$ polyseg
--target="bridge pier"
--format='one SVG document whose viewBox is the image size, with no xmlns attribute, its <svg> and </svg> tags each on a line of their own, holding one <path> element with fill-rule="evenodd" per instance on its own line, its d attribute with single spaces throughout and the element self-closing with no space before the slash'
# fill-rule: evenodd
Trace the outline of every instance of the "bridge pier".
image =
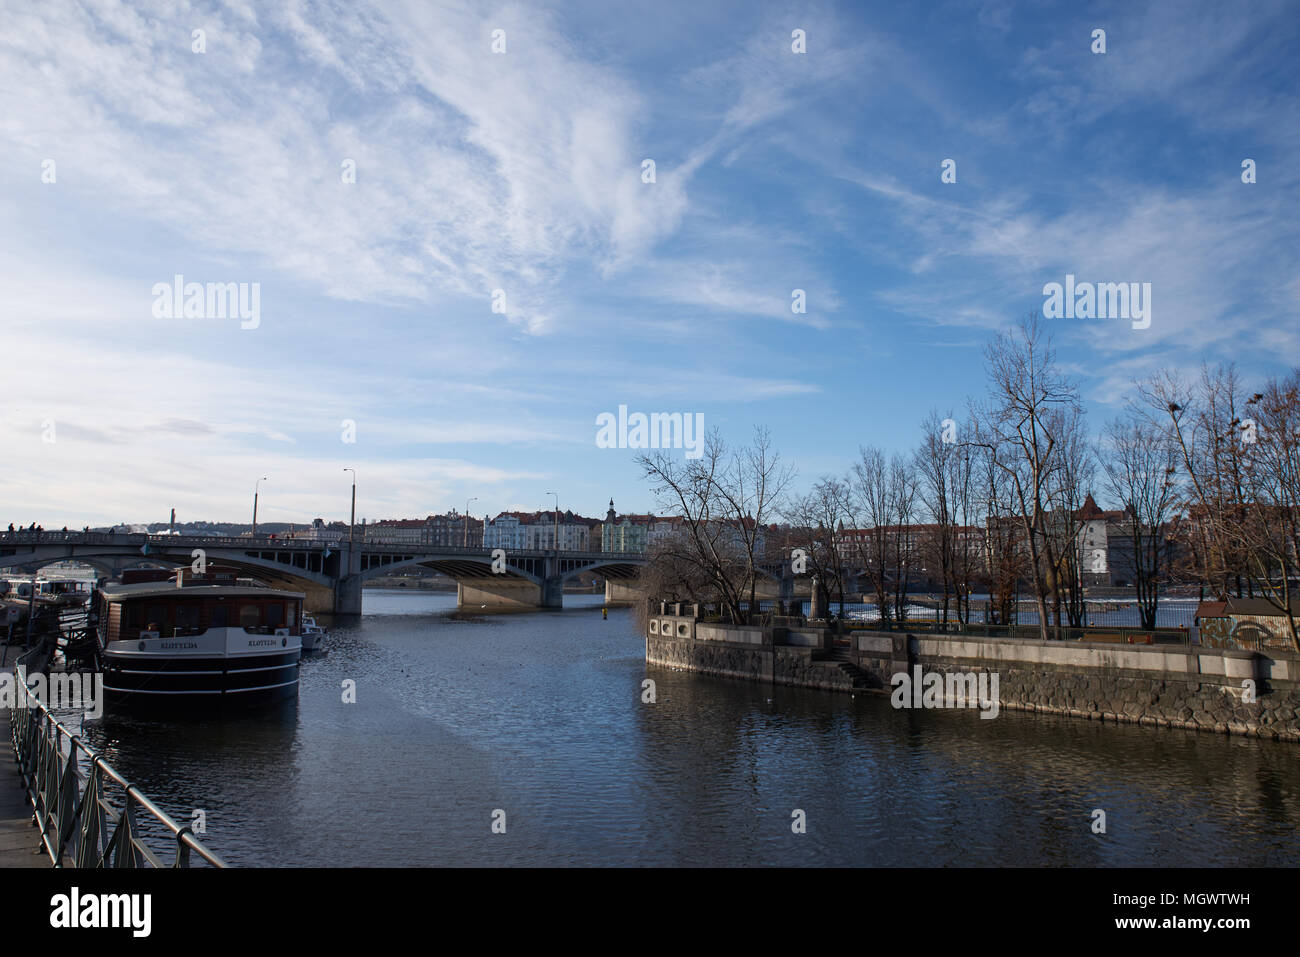
<svg viewBox="0 0 1300 957">
<path fill-rule="evenodd" d="M 363 581 L 361 570 L 362 549 L 351 543 L 341 543 L 338 561 L 338 574 L 334 582 L 331 613 L 340 616 L 359 616 L 362 612 L 362 587 Z"/>
<path fill-rule="evenodd" d="M 333 590 L 332 599 L 332 607 L 328 609 L 333 615 L 348 616 L 359 616 L 362 612 L 362 579 L 359 573 L 340 577 Z"/>
<path fill-rule="evenodd" d="M 638 580 L 621 580 L 605 579 L 605 603 L 609 606 L 622 606 L 635 605 L 641 602 L 643 597 Z"/>
<path fill-rule="evenodd" d="M 480 614 L 493 613 L 527 612 L 542 607 L 542 589 L 535 583 L 517 578 L 496 577 L 492 578 L 461 580 L 457 582 L 457 609 Z"/>
</svg>

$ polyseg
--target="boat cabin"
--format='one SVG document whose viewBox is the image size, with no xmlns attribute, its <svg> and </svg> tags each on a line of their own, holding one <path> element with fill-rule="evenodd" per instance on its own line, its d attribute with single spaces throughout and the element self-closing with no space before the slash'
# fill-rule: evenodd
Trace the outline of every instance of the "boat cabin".
<svg viewBox="0 0 1300 957">
<path fill-rule="evenodd" d="M 103 606 L 101 612 L 106 642 L 158 637 L 167 638 L 196 636 L 217 628 L 240 628 L 251 634 L 279 635 L 300 635 L 303 594 L 271 588 L 248 579 L 239 579 L 236 570 L 211 567 L 205 574 L 192 573 L 188 568 L 168 573 L 169 581 L 157 581 L 158 570 L 148 570 L 153 581 L 139 581 L 137 576 L 123 575 L 124 582 L 105 585 L 101 591 Z"/>
</svg>

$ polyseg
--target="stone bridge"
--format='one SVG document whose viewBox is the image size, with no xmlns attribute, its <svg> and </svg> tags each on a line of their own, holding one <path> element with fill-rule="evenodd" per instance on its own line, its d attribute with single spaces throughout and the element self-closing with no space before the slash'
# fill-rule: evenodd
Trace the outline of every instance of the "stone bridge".
<svg viewBox="0 0 1300 957">
<path fill-rule="evenodd" d="M 647 559 L 640 553 L 565 552 L 526 550 L 494 555 L 494 550 L 477 547 L 429 546 L 292 540 L 261 536 L 222 537 L 24 530 L 0 533 L 0 576 L 30 573 L 54 562 L 72 560 L 89 565 L 109 576 L 146 561 L 179 567 L 192 564 L 200 550 L 205 562 L 237 567 L 250 577 L 305 593 L 309 612 L 350 615 L 361 614 L 363 581 L 417 564 L 448 575 L 458 583 L 458 607 L 477 610 L 500 611 L 562 607 L 563 582 L 583 572 L 595 572 L 606 580 L 606 601 L 624 603 L 636 599 L 635 581 Z"/>
</svg>

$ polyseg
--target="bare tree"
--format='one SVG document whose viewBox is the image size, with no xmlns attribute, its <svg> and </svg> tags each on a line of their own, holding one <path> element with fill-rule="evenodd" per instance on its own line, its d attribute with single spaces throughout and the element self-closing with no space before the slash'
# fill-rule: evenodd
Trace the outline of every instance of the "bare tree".
<svg viewBox="0 0 1300 957">
<path fill-rule="evenodd" d="M 922 440 L 913 457 L 917 478 L 917 492 L 934 526 L 933 534 L 926 537 L 924 556 L 927 564 L 937 569 L 941 581 L 942 599 L 942 624 L 947 625 L 952 595 L 957 597 L 957 618 L 961 620 L 961 593 L 956 584 L 956 526 L 966 459 L 956 441 L 955 428 L 950 432 L 944 423 L 954 423 L 951 414 L 941 421 L 937 412 L 931 411 L 922 424 Z"/>
<path fill-rule="evenodd" d="M 1146 419 L 1130 413 L 1109 423 L 1105 430 L 1105 452 L 1102 461 L 1108 495 L 1123 511 L 1123 527 L 1128 539 L 1134 585 L 1143 628 L 1156 628 L 1160 586 L 1169 563 L 1168 525 L 1178 501 L 1177 451 L 1165 434 Z"/>
<path fill-rule="evenodd" d="M 1143 414 L 1164 433 L 1177 454 L 1183 481 L 1182 505 L 1188 516 L 1181 529 L 1196 564 L 1195 573 L 1219 595 L 1251 593 L 1251 583 L 1243 572 L 1247 562 L 1241 530 L 1245 517 L 1245 481 L 1242 457 L 1245 436 L 1239 411 L 1246 403 L 1235 367 L 1230 364 L 1204 368 L 1196 385 L 1185 384 L 1174 372 L 1162 371 L 1140 386 Z"/>
<path fill-rule="evenodd" d="M 851 519 L 850 492 L 847 481 L 823 476 L 806 495 L 793 497 L 783 510 L 794 540 L 803 554 L 821 597 L 821 606 L 829 611 L 832 598 L 837 597 L 842 612 L 845 598 L 844 575 L 846 564 L 844 552 L 846 545 L 840 533 L 846 518 Z"/>
<path fill-rule="evenodd" d="M 1159 373 L 1141 388 L 1146 414 L 1164 430 L 1182 468 L 1188 516 L 1184 528 L 1204 577 L 1221 594 L 1253 595 L 1256 591 L 1284 617 L 1294 649 L 1300 651 L 1295 616 L 1300 610 L 1295 593 L 1300 526 L 1300 461 L 1300 370 L 1267 381 L 1264 390 L 1247 398 L 1232 364 L 1203 368 L 1198 384 L 1188 387 L 1171 372 Z"/>
<path fill-rule="evenodd" d="M 1283 615 L 1295 651 L 1300 652 L 1300 638 L 1295 617 L 1300 613 L 1300 601 L 1295 582 L 1300 572 L 1300 367 L 1284 378 L 1271 377 L 1260 391 L 1245 403 L 1250 416 L 1243 420 L 1241 467 L 1245 493 L 1240 528 L 1246 556 L 1248 579 L 1258 586 L 1261 597 Z"/>
<path fill-rule="evenodd" d="M 907 459 L 900 455 L 895 455 L 891 459 L 889 470 L 889 494 L 891 527 L 889 535 L 894 592 L 892 598 L 895 615 L 900 624 L 906 621 L 907 614 L 909 583 L 918 563 L 918 557 L 913 536 L 913 530 L 917 497 L 917 485 Z"/>
<path fill-rule="evenodd" d="M 1054 351 L 1040 321 L 1031 315 L 1010 332 L 1000 333 L 985 351 L 991 395 L 981 410 L 981 427 L 994 463 L 1008 478 L 1025 537 L 1042 640 L 1048 638 L 1047 598 L 1049 587 L 1048 574 L 1054 563 L 1051 544 L 1046 532 L 1049 481 L 1061 437 L 1053 431 L 1053 420 L 1062 412 L 1078 412 L 1079 406 L 1076 390 L 1057 368 Z"/>
<path fill-rule="evenodd" d="M 647 562 L 640 572 L 642 591 L 648 598 L 637 607 L 636 619 L 644 634 L 650 616 L 649 602 L 653 600 L 693 603 L 703 608 L 720 603 L 725 599 L 710 571 L 697 560 L 697 551 L 686 534 L 676 534 L 659 539 L 647 551 Z"/>
<path fill-rule="evenodd" d="M 1048 526 L 1048 553 L 1051 563 L 1049 571 L 1056 627 L 1060 629 L 1063 606 L 1071 627 L 1078 628 L 1086 625 L 1086 604 L 1084 598 L 1084 574 L 1087 569 L 1084 536 L 1085 524 L 1081 514 L 1096 472 L 1094 449 L 1084 426 L 1082 413 L 1074 409 L 1056 409 L 1047 418 L 1049 431 L 1057 438 L 1057 444 L 1047 487 L 1048 496 L 1053 505 Z"/>
<path fill-rule="evenodd" d="M 876 447 L 861 447 L 859 458 L 852 468 L 850 507 L 856 534 L 851 545 L 859 566 L 864 569 L 871 583 L 882 625 L 889 627 L 892 617 L 890 598 L 891 556 L 885 532 L 893 516 L 892 504 L 891 473 L 884 453 Z"/>
<path fill-rule="evenodd" d="M 683 541 L 679 560 L 688 562 L 719 596 L 719 603 L 731 621 L 745 624 L 758 612 L 756 589 L 762 559 L 764 528 L 774 516 L 795 473 L 772 447 L 768 430 L 756 428 L 752 444 L 735 450 L 729 449 L 716 428 L 708 433 L 700 459 L 680 459 L 664 449 L 635 459 L 651 482 L 661 509 L 682 519 Z"/>
<path fill-rule="evenodd" d="M 1014 625 L 1016 618 L 1016 595 L 1019 581 L 1026 575 L 1026 550 L 1024 546 L 1023 522 L 1014 509 L 1011 477 L 998 463 L 999 457 L 1009 458 L 1012 450 L 999 447 L 997 437 L 982 432 L 978 418 L 971 416 L 975 425 L 973 438 L 965 445 L 971 455 L 971 505 L 967 514 L 981 515 L 984 526 L 984 542 L 979 564 L 981 580 L 989 596 L 987 616 L 991 624 Z"/>
</svg>

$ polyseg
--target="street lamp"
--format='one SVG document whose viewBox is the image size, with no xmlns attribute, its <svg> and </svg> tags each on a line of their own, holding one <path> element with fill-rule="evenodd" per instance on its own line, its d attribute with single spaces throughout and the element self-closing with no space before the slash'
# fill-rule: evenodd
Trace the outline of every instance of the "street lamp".
<svg viewBox="0 0 1300 957">
<path fill-rule="evenodd" d="M 464 520 L 464 546 L 468 548 L 468 533 L 469 507 L 472 502 L 477 500 L 477 496 L 467 499 Z"/>
<path fill-rule="evenodd" d="M 555 509 L 554 534 L 555 532 L 554 543 L 555 549 L 558 555 L 560 549 L 559 546 L 558 519 L 559 515 L 558 496 L 558 492 L 547 492 L 544 494 L 551 494 L 555 496 Z"/>
<path fill-rule="evenodd" d="M 349 528 L 349 544 L 351 549 L 354 538 L 355 512 L 356 480 L 356 472 L 354 468 L 345 468 L 341 469 L 346 472 L 352 472 L 351 514 Z"/>
<path fill-rule="evenodd" d="M 256 538 L 258 499 L 260 482 L 268 479 L 265 477 L 260 477 L 255 483 L 255 493 L 253 511 L 251 536 Z"/>
</svg>

